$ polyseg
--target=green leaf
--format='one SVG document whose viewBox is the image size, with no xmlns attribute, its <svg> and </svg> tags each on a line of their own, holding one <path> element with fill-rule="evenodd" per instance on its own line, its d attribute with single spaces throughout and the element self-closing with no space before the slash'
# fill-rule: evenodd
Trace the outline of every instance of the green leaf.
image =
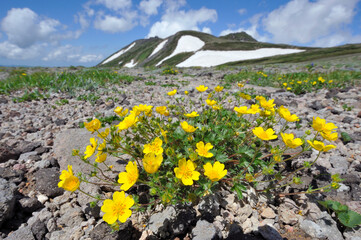
<svg viewBox="0 0 361 240">
<path fill-rule="evenodd" d="M 325 208 L 330 209 L 336 212 L 340 211 L 341 208 L 342 210 L 342 204 L 336 201 L 328 200 L 324 201 L 318 201 L 318 203 L 325 207 Z"/>
<path fill-rule="evenodd" d="M 215 156 L 216 160 L 222 163 L 223 163 L 229 160 L 226 154 L 221 154 L 223 153 L 219 154 L 218 154 Z"/>
<path fill-rule="evenodd" d="M 361 224 L 361 215 L 351 210 L 347 210 L 349 211 L 344 211 L 337 214 L 337 216 L 339 220 L 344 226 L 352 228 L 357 226 Z"/>
<path fill-rule="evenodd" d="M 242 192 L 244 192 L 248 189 L 243 185 L 238 183 L 235 183 L 232 188 L 232 191 L 236 191 L 237 195 L 239 199 L 243 199 L 243 195 Z"/>
</svg>

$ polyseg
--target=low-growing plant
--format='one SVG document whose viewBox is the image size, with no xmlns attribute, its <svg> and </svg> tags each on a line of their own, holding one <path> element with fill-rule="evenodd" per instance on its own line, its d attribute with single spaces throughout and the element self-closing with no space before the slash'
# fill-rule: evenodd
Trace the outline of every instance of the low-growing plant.
<svg viewBox="0 0 361 240">
<path fill-rule="evenodd" d="M 178 89 L 179 85 L 171 83 L 167 84 L 161 84 L 161 87 L 177 87 Z"/>
<path fill-rule="evenodd" d="M 26 91 L 22 96 L 18 97 L 14 97 L 12 100 L 17 103 L 18 102 L 22 102 L 35 100 L 39 100 L 44 99 L 48 97 L 48 95 L 46 95 L 42 94 L 39 90 L 35 90 L 31 92 Z"/>
<path fill-rule="evenodd" d="M 356 212 L 349 209 L 348 206 L 344 205 L 339 202 L 330 200 L 325 200 L 327 201 L 319 201 L 317 202 L 329 210 L 328 211 L 332 210 L 336 214 L 337 218 L 341 224 L 347 227 L 352 228 L 357 227 L 355 226 L 361 225 L 361 215 Z"/>
<path fill-rule="evenodd" d="M 346 105 L 348 104 L 343 104 L 342 107 L 344 111 L 350 111 L 354 108 L 351 106 Z"/>
<path fill-rule="evenodd" d="M 180 72 L 178 70 L 168 66 L 168 68 L 167 66 L 164 70 L 163 68 L 162 75 L 176 75 Z"/>
<path fill-rule="evenodd" d="M 67 99 L 62 99 L 58 100 L 54 103 L 60 106 L 62 105 L 69 104 L 69 100 Z"/>
<path fill-rule="evenodd" d="M 248 106 L 244 102 L 252 97 L 240 90 L 235 100 L 230 93 L 224 93 L 222 86 L 217 86 L 209 95 L 204 92 L 209 88 L 201 85 L 195 88 L 199 94 L 198 105 L 184 91 L 184 96 L 180 98 L 173 97 L 177 92 L 177 88 L 167 93 L 170 98 L 166 106 L 137 105 L 130 111 L 119 106 L 114 110 L 120 119 L 120 123 L 101 130 L 101 121 L 96 118 L 84 124 L 87 130 L 94 134 L 84 153 L 75 149 L 72 154 L 94 169 L 89 173 L 73 173 L 72 166 L 62 172 L 58 186 L 72 192 L 78 190 L 83 192 L 81 182 L 111 187 L 114 192 L 112 198 L 88 195 L 95 199 L 94 206 L 97 201 L 102 201 L 103 218 L 113 229 L 117 229 L 118 223 L 126 221 L 132 215 L 132 210 L 139 211 L 143 209 L 155 207 L 159 204 L 197 203 L 202 197 L 219 191 L 223 188 L 227 188 L 237 193 L 239 198 L 243 198 L 243 192 L 250 188 L 258 188 L 257 192 L 274 193 L 281 192 L 290 184 L 301 184 L 301 175 L 313 166 L 321 154 L 337 147 L 325 142 L 337 140 L 337 126 L 318 117 L 313 119 L 312 130 L 307 129 L 302 136 L 295 136 L 289 129 L 288 124 L 296 122 L 300 119 L 283 106 L 276 108 L 274 100 L 259 96 L 254 97 L 255 104 Z M 299 168 L 287 170 L 287 163 L 312 148 L 318 152 L 317 157 L 306 162 Z M 336 174 L 332 176 L 332 182 L 325 186 L 313 189 L 311 185 L 302 192 L 289 194 L 317 193 L 339 188 L 340 177 Z M 113 166 L 107 163 L 107 159 L 110 155 L 127 162 L 125 171 L 121 172 Z M 140 200 L 135 188 L 140 185 L 149 187 L 149 199 L 145 202 Z M 110 177 L 108 173 L 118 174 L 118 179 Z M 240 82 L 237 87 L 242 90 L 245 82 Z M 96 183 L 92 182 L 91 177 L 96 177 Z M 93 155 L 96 161 L 90 160 Z M 236 106 L 230 104 L 236 101 Z"/>
<path fill-rule="evenodd" d="M 93 105 L 95 104 L 98 99 L 100 99 L 100 96 L 98 96 L 93 93 L 88 93 L 90 94 L 83 94 L 78 96 L 77 99 L 77 100 L 82 101 L 87 101 L 91 103 Z"/>
<path fill-rule="evenodd" d="M 145 85 L 150 86 L 152 86 L 156 85 L 156 82 L 151 81 L 147 81 L 146 83 L 145 81 Z"/>
</svg>

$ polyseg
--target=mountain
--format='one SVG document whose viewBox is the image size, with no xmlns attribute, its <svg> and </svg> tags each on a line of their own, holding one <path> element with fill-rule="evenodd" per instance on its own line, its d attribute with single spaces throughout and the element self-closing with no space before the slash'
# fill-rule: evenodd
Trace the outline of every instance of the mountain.
<svg viewBox="0 0 361 240">
<path fill-rule="evenodd" d="M 361 45 L 354 44 L 331 48 L 316 48 L 304 47 L 282 44 L 276 44 L 259 42 L 251 36 L 244 32 L 238 33 L 232 33 L 224 36 L 218 37 L 202 32 L 192 31 L 181 31 L 164 39 L 156 37 L 145 39 L 136 40 L 108 57 L 97 65 L 101 67 L 160 67 L 164 66 L 191 67 L 195 66 L 206 67 L 222 65 L 239 65 L 243 64 L 269 62 L 275 63 L 289 61 L 294 62 L 309 61 L 328 56 L 356 53 L 361 53 Z"/>
</svg>

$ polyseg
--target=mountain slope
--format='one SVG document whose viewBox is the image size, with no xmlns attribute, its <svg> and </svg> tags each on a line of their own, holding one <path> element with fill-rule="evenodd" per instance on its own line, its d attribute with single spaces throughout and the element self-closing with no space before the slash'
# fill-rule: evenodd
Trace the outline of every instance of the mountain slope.
<svg viewBox="0 0 361 240">
<path fill-rule="evenodd" d="M 338 55 L 349 52 L 361 52 L 361 47 L 350 47 L 339 50 L 339 46 L 334 49 L 301 47 L 283 44 L 276 44 L 259 42 L 244 32 L 229 34 L 225 36 L 219 37 L 204 33 L 195 31 L 181 31 L 167 38 L 163 39 L 157 37 L 137 40 L 126 46 L 105 59 L 96 66 L 105 67 L 138 67 L 155 66 L 159 67 L 167 65 L 182 67 L 199 66 L 204 67 L 222 65 L 232 65 L 245 64 L 255 62 L 259 63 L 263 62 L 282 62 L 286 59 L 291 59 L 299 61 L 310 59 L 314 59 L 327 53 L 329 55 L 333 53 Z"/>
</svg>

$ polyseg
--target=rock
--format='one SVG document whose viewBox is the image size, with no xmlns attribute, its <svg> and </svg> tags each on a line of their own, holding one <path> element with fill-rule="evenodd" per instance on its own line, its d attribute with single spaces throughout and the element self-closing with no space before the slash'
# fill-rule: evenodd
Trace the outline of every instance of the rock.
<svg viewBox="0 0 361 240">
<path fill-rule="evenodd" d="M 337 156 L 331 156 L 329 160 L 333 168 L 334 169 L 330 169 L 330 173 L 333 174 L 338 174 L 336 173 L 343 174 L 347 173 L 347 172 L 349 165 L 349 163 L 345 157 Z"/>
<path fill-rule="evenodd" d="M 347 123 L 350 124 L 354 119 L 354 118 L 347 116 L 345 117 L 344 117 L 342 121 L 343 123 Z"/>
<path fill-rule="evenodd" d="M 232 223 L 229 229 L 229 233 L 227 238 L 225 239 L 228 240 L 246 240 L 246 236 L 244 234 L 242 229 L 238 224 L 234 223 Z"/>
<path fill-rule="evenodd" d="M 272 219 L 276 217 L 276 215 L 272 208 L 266 207 L 268 208 L 266 208 L 262 211 L 261 215 L 263 218 L 267 218 Z"/>
<path fill-rule="evenodd" d="M 264 239 L 269 240 L 283 240 L 283 238 L 273 226 L 269 225 L 265 224 L 267 225 L 261 226 L 258 229 L 259 233 L 263 236 Z"/>
<path fill-rule="evenodd" d="M 11 159 L 17 160 L 19 157 L 21 153 L 16 149 L 11 148 L 11 147 L 6 144 L 2 143 L 0 143 L 0 163 L 6 162 L 7 161 Z"/>
<path fill-rule="evenodd" d="M 314 238 L 320 239 L 321 238 L 326 238 L 330 240 L 338 240 L 343 239 L 341 232 L 337 229 L 337 224 L 331 217 L 327 212 L 321 212 L 318 219 L 314 222 L 309 220 L 302 220 L 299 227 L 309 235 Z"/>
<path fill-rule="evenodd" d="M 169 236 L 169 226 L 170 222 L 176 215 L 176 211 L 174 207 L 169 205 L 166 209 L 161 212 L 153 214 L 150 218 L 149 221 L 149 229 L 156 235 L 167 236 L 167 233 Z"/>
<path fill-rule="evenodd" d="M 24 212 L 31 213 L 45 206 L 35 198 L 23 198 L 19 200 L 19 203 L 22 208 Z"/>
<path fill-rule="evenodd" d="M 57 223 L 63 226 L 66 226 L 71 227 L 80 225 L 81 223 L 84 219 L 83 215 L 84 215 L 80 207 L 72 204 L 70 203 L 64 203 L 60 208 L 60 217 L 57 221 Z"/>
<path fill-rule="evenodd" d="M 213 224 L 208 222 L 209 221 L 201 220 L 200 221 L 199 220 L 194 228 L 193 227 L 192 234 L 193 240 L 214 240 L 221 239 L 221 235 L 222 237 L 220 230 L 216 228 Z"/>
<path fill-rule="evenodd" d="M 31 227 L 31 231 L 33 234 L 35 238 L 35 239 L 40 240 L 44 239 L 45 236 L 47 232 L 47 229 L 45 223 L 40 221 L 36 221 Z"/>
<path fill-rule="evenodd" d="M 343 233 L 344 238 L 345 236 L 345 240 L 361 240 L 361 227 L 359 226 L 352 228 L 346 228 L 344 232 Z"/>
<path fill-rule="evenodd" d="M 358 118 L 361 118 L 361 111 L 359 111 L 357 115 Z"/>
<path fill-rule="evenodd" d="M 56 168 L 44 168 L 35 173 L 36 185 L 36 189 L 40 192 L 48 197 L 52 198 L 60 195 L 64 193 L 64 191 L 62 188 L 58 188 L 59 177 L 60 175 L 59 170 Z"/>
<path fill-rule="evenodd" d="M 141 235 L 141 233 L 136 230 L 132 225 L 130 221 L 127 221 L 126 223 L 120 224 L 118 232 L 113 232 L 112 234 L 110 227 L 104 222 L 102 222 L 95 227 L 90 233 L 89 235 L 91 240 L 119 240 L 117 239 L 128 240 L 139 239 Z"/>
<path fill-rule="evenodd" d="M 25 153 L 30 152 L 37 148 L 41 146 L 41 142 L 31 142 L 24 141 L 20 142 L 16 149 L 21 153 Z"/>
<path fill-rule="evenodd" d="M 89 173 L 93 170 L 92 166 L 85 163 L 79 159 L 75 156 L 72 156 L 72 149 L 79 149 L 82 153 L 86 150 L 86 146 L 90 144 L 89 139 L 95 136 L 85 129 L 66 129 L 56 134 L 54 142 L 54 156 L 58 161 L 61 170 L 67 169 L 68 165 L 72 165 L 74 174 L 78 172 Z M 121 172 L 125 170 L 125 165 L 119 163 L 118 158 L 109 156 L 106 161 L 108 165 L 113 165 L 115 170 L 116 169 Z M 115 179 L 118 175 L 115 173 L 111 174 L 108 172 L 110 177 Z M 90 159 L 89 157 L 90 162 L 94 162 L 95 158 L 93 155 Z M 98 166 L 104 170 L 105 169 L 102 164 Z M 98 131 L 102 131 L 105 129 L 101 129 Z"/>
<path fill-rule="evenodd" d="M 11 182 L 13 182 L 17 184 L 23 181 L 24 177 L 24 171 L 22 170 L 14 170 L 10 168 L 0 168 L 0 174 L 1 178 L 3 178 L 7 180 L 11 180 Z"/>
<path fill-rule="evenodd" d="M 25 227 L 21 227 L 17 230 L 8 235 L 8 237 L 4 239 L 9 240 L 37 240 L 34 237 L 32 232 L 29 226 Z"/>
<path fill-rule="evenodd" d="M 201 214 L 201 218 L 204 219 L 205 219 L 210 222 L 213 222 L 214 218 L 218 215 L 220 214 L 220 203 L 221 199 L 219 195 L 217 194 L 213 194 L 205 197 L 204 197 L 198 205 L 198 210 Z"/>
<path fill-rule="evenodd" d="M 15 195 L 16 187 L 14 183 L 9 182 L 6 180 L 2 178 L 0 178 L 0 228 L 2 225 L 6 220 L 11 218 L 14 214 L 13 209 L 14 211 L 15 201 Z"/>
</svg>

